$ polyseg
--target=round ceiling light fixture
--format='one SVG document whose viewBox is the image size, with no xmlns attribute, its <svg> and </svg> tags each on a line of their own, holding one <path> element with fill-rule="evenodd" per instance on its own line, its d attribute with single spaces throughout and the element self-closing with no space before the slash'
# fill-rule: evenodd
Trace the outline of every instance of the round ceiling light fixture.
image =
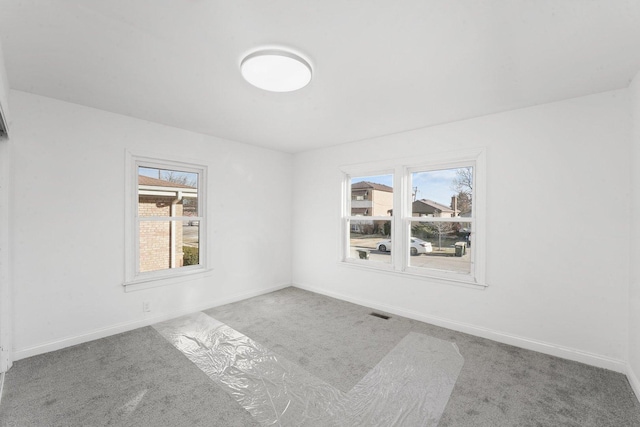
<svg viewBox="0 0 640 427">
<path fill-rule="evenodd" d="M 310 64 L 300 56 L 288 51 L 276 49 L 268 49 L 254 52 L 246 56 L 242 61 L 240 67 L 243 77 L 250 83 L 255 86 L 264 90 L 275 92 L 290 92 L 303 88 L 311 81 L 312 71 Z"/>
</svg>

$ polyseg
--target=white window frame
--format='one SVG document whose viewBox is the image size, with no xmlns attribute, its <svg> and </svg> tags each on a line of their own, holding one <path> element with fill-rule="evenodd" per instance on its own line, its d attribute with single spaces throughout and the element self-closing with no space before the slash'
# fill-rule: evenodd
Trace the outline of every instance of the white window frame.
<svg viewBox="0 0 640 427">
<path fill-rule="evenodd" d="M 206 205 L 207 166 L 188 161 L 178 160 L 168 160 L 161 157 L 153 157 L 133 154 L 127 151 L 126 155 L 125 224 L 125 275 L 124 286 L 126 291 L 142 289 L 183 282 L 188 278 L 196 278 L 200 275 L 209 272 Z M 199 264 L 195 265 L 144 272 L 140 272 L 139 227 L 141 221 L 168 221 L 167 217 L 148 217 L 140 218 L 138 214 L 138 181 L 139 167 L 145 167 L 182 172 L 198 173 L 198 216 L 188 216 L 170 217 L 170 221 L 198 221 L 199 237 L 198 246 Z"/>
<path fill-rule="evenodd" d="M 438 153 L 419 159 L 398 159 L 372 163 L 346 166 L 340 168 L 343 175 L 341 229 L 341 245 L 340 262 L 344 265 L 354 266 L 394 273 L 419 277 L 440 282 L 460 284 L 483 288 L 487 286 L 486 279 L 486 150 L 481 148 Z M 394 202 L 393 217 L 367 217 L 365 218 L 391 220 L 392 230 L 391 264 L 349 258 L 350 220 L 359 218 L 350 215 L 351 187 L 351 177 L 389 174 L 393 174 Z M 474 178 L 472 218 L 433 218 L 423 219 L 412 216 L 411 173 L 424 171 L 450 169 L 473 166 Z M 464 274 L 456 272 L 422 267 L 410 266 L 410 251 L 411 221 L 438 222 L 472 222 L 472 247 L 471 274 Z"/>
</svg>

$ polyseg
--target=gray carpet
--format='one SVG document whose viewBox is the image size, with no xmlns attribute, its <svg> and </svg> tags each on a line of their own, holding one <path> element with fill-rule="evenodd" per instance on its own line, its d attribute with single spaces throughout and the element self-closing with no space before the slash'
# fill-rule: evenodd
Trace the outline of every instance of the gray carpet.
<svg viewBox="0 0 640 427">
<path fill-rule="evenodd" d="M 464 364 L 439 426 L 640 426 L 640 406 L 624 375 L 490 341 L 397 316 L 385 320 L 368 315 L 374 310 L 293 288 L 283 290 L 244 301 L 207 310 L 207 314 L 223 322 L 340 390 L 347 392 L 411 331 L 417 332 L 456 343 L 464 359 Z M 7 374 L 0 413 L 1 426 L 251 426 L 257 424 L 252 417 L 183 355 L 151 328 L 142 329 L 19 361 Z"/>
<path fill-rule="evenodd" d="M 212 316 L 302 366 L 311 373 L 343 391 L 348 391 L 411 330 L 456 343 L 465 361 L 448 405 L 440 422 L 441 426 L 640 426 L 640 406 L 625 376 L 614 372 L 526 350 L 396 316 L 386 320 L 368 315 L 371 309 L 293 288 L 205 311 Z"/>
<path fill-rule="evenodd" d="M 210 381 L 204 373 L 189 361 L 151 327 L 147 327 L 54 352 L 18 361 L 7 373 L 0 411 L 0 423 L 1 427 L 54 426 L 236 426 L 241 427 L 258 425 L 251 416 L 226 393 Z"/>
</svg>

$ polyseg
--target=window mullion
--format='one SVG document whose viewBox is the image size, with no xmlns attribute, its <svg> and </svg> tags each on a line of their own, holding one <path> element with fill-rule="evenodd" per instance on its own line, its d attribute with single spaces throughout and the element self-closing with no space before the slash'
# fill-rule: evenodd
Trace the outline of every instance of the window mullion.
<svg viewBox="0 0 640 427">
<path fill-rule="evenodd" d="M 362 216 L 352 215 L 350 216 L 346 216 L 346 219 L 353 221 L 388 221 L 392 220 L 393 216 Z"/>
<path fill-rule="evenodd" d="M 448 222 L 465 223 L 474 221 L 474 217 L 408 217 L 411 221 L 418 222 Z"/>
<path fill-rule="evenodd" d="M 203 217 L 197 216 L 156 216 L 140 217 L 140 216 L 136 218 L 139 221 L 186 221 L 199 220 L 203 220 Z"/>
<path fill-rule="evenodd" d="M 407 182 L 407 176 L 405 172 L 405 168 L 400 165 L 395 168 L 394 175 L 394 215 L 395 219 L 394 224 L 394 253 L 392 261 L 395 270 L 400 271 L 404 270 L 406 259 L 406 250 L 403 249 L 407 246 L 408 240 L 405 223 L 403 219 L 406 214 L 407 199 L 406 196 L 407 188 L 411 184 Z"/>
</svg>

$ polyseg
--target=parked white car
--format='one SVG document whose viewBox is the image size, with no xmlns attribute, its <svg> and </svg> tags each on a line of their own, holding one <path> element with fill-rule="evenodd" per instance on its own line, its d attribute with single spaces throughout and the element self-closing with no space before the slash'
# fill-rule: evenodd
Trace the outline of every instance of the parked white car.
<svg viewBox="0 0 640 427">
<path fill-rule="evenodd" d="M 422 240 L 418 238 L 411 238 L 410 253 L 412 255 L 424 254 L 429 253 L 433 251 L 431 243 Z M 385 252 L 390 252 L 391 250 L 392 244 L 390 239 L 382 240 L 383 241 L 378 242 L 376 246 L 378 251 Z"/>
</svg>

